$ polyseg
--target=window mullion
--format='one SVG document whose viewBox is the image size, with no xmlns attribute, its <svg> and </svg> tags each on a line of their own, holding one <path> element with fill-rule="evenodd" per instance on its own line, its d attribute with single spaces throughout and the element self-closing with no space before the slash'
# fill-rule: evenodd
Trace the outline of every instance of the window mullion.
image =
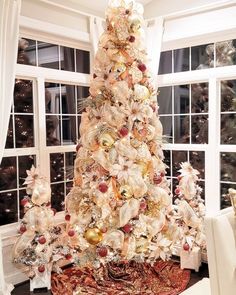
<svg viewBox="0 0 236 295">
<path fill-rule="evenodd" d="M 220 208 L 220 168 L 219 147 L 220 137 L 219 139 L 220 131 L 220 121 L 219 104 L 220 98 L 219 87 L 219 83 L 216 78 L 209 78 L 209 119 L 208 146 L 206 152 L 206 164 L 205 178 L 206 202 L 206 209 L 208 214 L 217 212 Z"/>
<path fill-rule="evenodd" d="M 37 128 L 38 132 L 37 137 L 38 135 L 38 140 L 39 146 L 38 144 L 39 152 L 39 163 L 40 173 L 43 175 L 50 181 L 50 171 L 49 166 L 50 168 L 49 152 L 47 151 L 46 144 L 46 125 L 45 112 L 46 114 L 45 105 L 45 81 L 44 77 L 38 77 L 37 80 L 37 94 L 38 100 L 37 98 L 38 104 L 38 124 Z"/>
</svg>

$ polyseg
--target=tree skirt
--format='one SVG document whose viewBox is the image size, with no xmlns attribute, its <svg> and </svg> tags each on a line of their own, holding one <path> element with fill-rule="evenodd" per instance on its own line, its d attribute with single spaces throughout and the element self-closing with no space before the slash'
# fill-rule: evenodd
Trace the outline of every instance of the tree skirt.
<svg viewBox="0 0 236 295">
<path fill-rule="evenodd" d="M 126 295 L 130 294 L 135 295 L 143 295 L 147 294 L 154 295 L 176 295 L 182 292 L 186 287 L 190 278 L 190 270 L 181 270 L 179 264 L 170 261 L 166 262 L 162 261 L 157 261 L 153 267 L 148 264 L 138 263 L 132 261 L 128 263 L 110 264 L 103 266 L 96 270 L 89 268 L 82 268 L 75 266 L 64 270 L 62 274 L 52 274 L 52 291 L 53 295 L 79 295 L 83 294 L 92 295 Z"/>
</svg>

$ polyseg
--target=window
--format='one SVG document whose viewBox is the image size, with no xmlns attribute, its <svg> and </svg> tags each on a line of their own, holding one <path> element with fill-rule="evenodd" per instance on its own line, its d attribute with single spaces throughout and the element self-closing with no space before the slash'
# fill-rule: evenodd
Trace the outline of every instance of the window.
<svg viewBox="0 0 236 295">
<path fill-rule="evenodd" d="M 236 74 L 234 67 L 236 63 L 236 39 L 207 44 L 165 51 L 161 53 L 158 81 L 159 91 L 158 98 L 160 119 L 163 125 L 164 133 L 164 145 L 166 162 L 170 167 L 167 175 L 171 181 L 172 191 L 176 188 L 179 163 L 189 160 L 195 168 L 200 171 L 200 184 L 206 192 L 206 202 L 207 210 L 215 211 L 231 205 L 226 196 L 229 187 L 236 188 L 235 164 L 236 152 Z"/>
<path fill-rule="evenodd" d="M 41 172 L 51 182 L 52 195 L 51 199 L 52 207 L 59 211 L 64 210 L 63 204 L 65 196 L 73 184 L 73 168 L 75 156 L 75 147 L 79 134 L 79 129 L 81 114 L 78 106 L 81 100 L 89 95 L 88 89 L 90 66 L 90 55 L 89 48 L 76 48 L 65 46 L 61 44 L 48 43 L 40 40 L 30 39 L 22 37 L 19 41 L 17 75 L 15 82 L 14 98 L 11 112 L 4 156 L 0 168 L 0 200 L 1 204 L 0 225 L 18 222 L 23 215 L 22 208 L 20 202 L 26 193 L 23 184 L 26 173 L 26 169 L 30 169 L 32 165 L 39 166 Z"/>
</svg>

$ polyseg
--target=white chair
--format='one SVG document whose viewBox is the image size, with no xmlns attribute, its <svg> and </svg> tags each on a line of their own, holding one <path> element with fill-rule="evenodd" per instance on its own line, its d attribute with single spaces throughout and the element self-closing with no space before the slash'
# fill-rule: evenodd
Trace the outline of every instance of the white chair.
<svg viewBox="0 0 236 295">
<path fill-rule="evenodd" d="M 207 249 L 209 273 L 210 280 L 206 277 L 188 289 L 181 293 L 181 295 L 235 295 L 236 293 L 236 246 L 235 242 L 236 232 L 236 219 L 232 207 L 221 210 L 213 216 L 205 216 L 205 225 L 207 244 Z"/>
</svg>

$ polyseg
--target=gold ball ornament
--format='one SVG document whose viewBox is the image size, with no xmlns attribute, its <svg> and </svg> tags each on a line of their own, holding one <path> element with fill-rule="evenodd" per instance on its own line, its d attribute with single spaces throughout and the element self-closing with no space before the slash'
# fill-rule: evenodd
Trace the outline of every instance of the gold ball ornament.
<svg viewBox="0 0 236 295">
<path fill-rule="evenodd" d="M 134 89 L 134 96 L 136 101 L 143 101 L 147 100 L 150 96 L 150 93 L 147 87 L 139 84 L 135 84 Z"/>
<path fill-rule="evenodd" d="M 85 238 L 89 244 L 93 245 L 97 245 L 98 243 L 102 241 L 103 237 L 101 230 L 97 228 L 90 228 L 86 230 L 85 234 Z"/>
<path fill-rule="evenodd" d="M 102 148 L 111 148 L 114 143 L 115 142 L 113 137 L 109 134 L 107 133 L 105 133 L 101 135 L 99 139 L 99 143 Z"/>
<path fill-rule="evenodd" d="M 139 17 L 134 15 L 129 18 L 130 23 L 130 27 L 131 31 L 135 33 L 138 32 L 138 31 L 141 27 L 141 21 Z"/>
<path fill-rule="evenodd" d="M 120 193 L 122 197 L 122 198 L 126 199 L 130 199 L 132 196 L 132 190 L 130 186 L 128 185 L 122 185 L 120 188 Z"/>
<path fill-rule="evenodd" d="M 114 67 L 114 71 L 117 72 L 121 74 L 126 71 L 126 67 L 124 63 L 116 63 Z"/>
</svg>

